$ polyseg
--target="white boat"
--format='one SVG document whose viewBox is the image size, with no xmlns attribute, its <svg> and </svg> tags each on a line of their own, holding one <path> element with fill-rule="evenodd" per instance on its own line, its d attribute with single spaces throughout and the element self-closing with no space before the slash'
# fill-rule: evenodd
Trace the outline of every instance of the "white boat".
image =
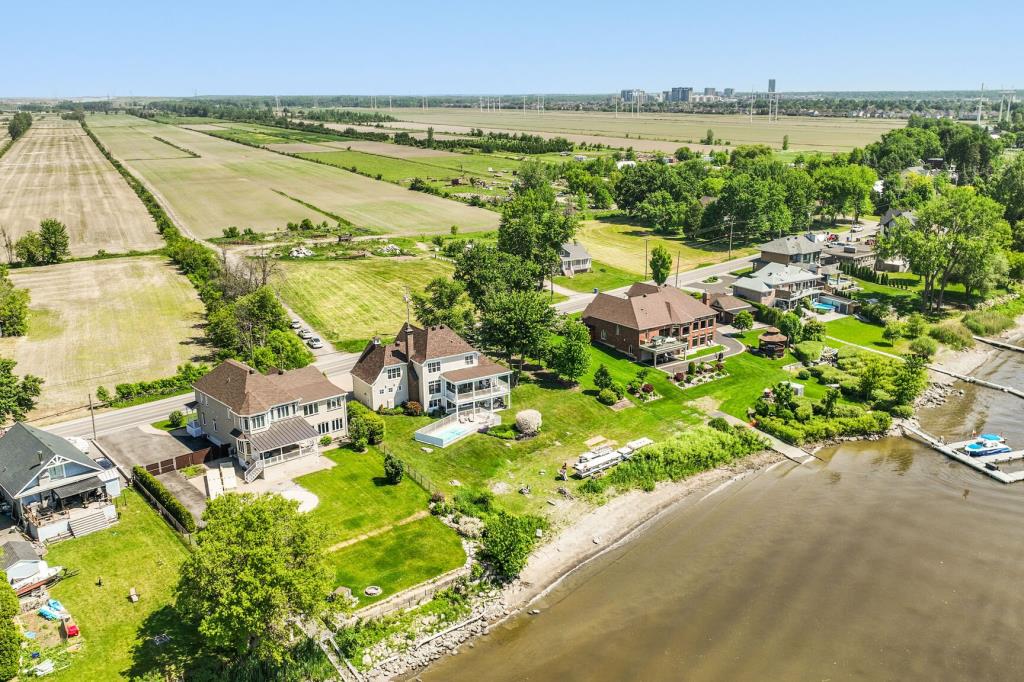
<svg viewBox="0 0 1024 682">
<path fill-rule="evenodd" d="M 11 586 L 17 595 L 21 596 L 30 592 L 35 589 L 48 583 L 61 574 L 63 570 L 63 566 L 48 566 L 45 562 L 41 562 L 40 570 L 32 575 L 13 582 L 12 581 Z"/>
<path fill-rule="evenodd" d="M 1006 453 L 1011 451 L 1010 447 L 1006 445 L 1005 440 L 1001 435 L 988 433 L 982 435 L 976 439 L 966 444 L 962 449 L 964 453 L 974 457 Z"/>
<path fill-rule="evenodd" d="M 575 472 L 580 478 L 585 478 L 611 467 L 623 460 L 622 454 L 609 448 L 607 452 L 599 455 L 589 457 L 585 460 L 581 457 L 574 467 Z"/>
</svg>

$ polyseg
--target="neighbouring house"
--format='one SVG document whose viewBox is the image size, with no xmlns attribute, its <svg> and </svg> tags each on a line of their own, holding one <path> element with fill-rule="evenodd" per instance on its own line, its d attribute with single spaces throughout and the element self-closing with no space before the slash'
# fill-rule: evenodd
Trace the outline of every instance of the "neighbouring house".
<svg viewBox="0 0 1024 682">
<path fill-rule="evenodd" d="M 51 541 L 84 535 L 107 527 L 118 519 L 112 499 L 121 494 L 120 480 L 115 469 L 105 467 L 65 439 L 27 424 L 16 423 L 0 439 L 0 492 L 12 518 L 26 534 L 39 541 Z"/>
<path fill-rule="evenodd" d="M 876 251 L 873 247 L 861 242 L 842 243 L 836 242 L 827 245 L 825 252 L 829 257 L 830 261 L 841 264 L 848 264 L 858 267 L 866 267 L 873 268 L 877 259 Z"/>
<path fill-rule="evenodd" d="M 899 209 L 889 208 L 883 215 L 879 221 L 880 230 L 883 235 L 887 233 L 895 224 L 897 218 L 904 217 L 913 225 L 916 221 L 916 217 L 913 211 L 906 211 Z"/>
<path fill-rule="evenodd" d="M 30 542 L 20 539 L 9 539 L 0 546 L 0 564 L 5 572 L 9 584 L 14 585 L 45 571 L 47 566 L 46 562 L 42 560 L 34 545 Z"/>
<path fill-rule="evenodd" d="M 803 267 L 820 262 L 825 243 L 824 238 L 813 234 L 809 233 L 782 237 L 763 244 L 759 247 L 761 255 L 753 261 L 753 268 L 755 272 L 771 263 Z"/>
<path fill-rule="evenodd" d="M 685 355 L 688 351 L 713 344 L 716 325 L 716 311 L 683 291 L 667 285 L 659 286 L 637 282 L 622 296 L 599 292 L 584 311 L 581 319 L 590 331 L 592 341 L 609 346 L 639 361 L 649 361 L 657 365 L 659 358 Z"/>
<path fill-rule="evenodd" d="M 490 412 L 509 408 L 511 396 L 511 370 L 489 359 L 446 325 L 419 328 L 406 322 L 391 343 L 384 343 L 376 337 L 366 346 L 352 371 L 354 397 L 372 410 L 396 407 L 410 401 L 417 402 L 429 413 L 444 413 L 482 410 Z"/>
<path fill-rule="evenodd" d="M 733 284 L 733 291 L 735 295 L 758 304 L 777 307 L 786 310 L 797 307 L 802 299 L 809 298 L 813 301 L 825 291 L 823 276 L 800 267 L 772 262 L 758 270 L 736 280 Z"/>
<path fill-rule="evenodd" d="M 712 309 L 716 311 L 717 321 L 722 324 L 731 325 L 739 313 L 745 311 L 753 314 L 755 310 L 754 306 L 747 302 L 733 295 L 726 293 L 712 293 L 707 291 L 703 294 L 702 301 Z"/>
<path fill-rule="evenodd" d="M 561 273 L 566 276 L 571 276 L 577 273 L 590 271 L 592 267 L 592 261 L 590 255 L 584 246 L 575 242 L 563 244 L 559 250 Z"/>
<path fill-rule="evenodd" d="M 293 370 L 273 370 L 265 375 L 238 360 L 228 359 L 193 384 L 196 400 L 188 406 L 196 410 L 196 419 L 188 424 L 189 433 L 194 436 L 202 435 L 236 459 L 245 470 L 244 479 L 249 483 L 269 467 L 299 458 L 319 455 L 319 439 L 325 436 L 333 438 L 346 437 L 348 429 L 345 391 L 328 380 L 321 371 L 312 366 Z"/>
</svg>

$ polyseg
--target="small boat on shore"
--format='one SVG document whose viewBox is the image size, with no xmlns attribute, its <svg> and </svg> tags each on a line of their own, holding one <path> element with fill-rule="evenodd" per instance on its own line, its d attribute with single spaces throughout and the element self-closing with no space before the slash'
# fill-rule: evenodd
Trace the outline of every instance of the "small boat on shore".
<svg viewBox="0 0 1024 682">
<path fill-rule="evenodd" d="M 964 453 L 974 457 L 1006 453 L 1012 450 L 1006 443 L 1004 438 L 997 434 L 987 433 L 980 436 L 964 445 L 962 449 Z"/>
</svg>

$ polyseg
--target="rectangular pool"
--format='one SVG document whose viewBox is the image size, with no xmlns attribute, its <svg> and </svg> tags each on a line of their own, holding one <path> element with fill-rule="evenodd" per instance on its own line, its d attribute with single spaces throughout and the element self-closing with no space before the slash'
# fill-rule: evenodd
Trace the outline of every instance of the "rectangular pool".
<svg viewBox="0 0 1024 682">
<path fill-rule="evenodd" d="M 452 422 L 440 427 L 430 424 L 415 432 L 414 437 L 416 441 L 443 448 L 474 432 L 479 428 L 480 424 Z"/>
</svg>

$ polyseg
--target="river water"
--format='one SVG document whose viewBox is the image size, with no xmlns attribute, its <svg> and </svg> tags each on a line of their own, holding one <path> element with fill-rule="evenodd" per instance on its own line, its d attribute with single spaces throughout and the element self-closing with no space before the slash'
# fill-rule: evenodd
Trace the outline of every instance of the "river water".
<svg viewBox="0 0 1024 682">
<path fill-rule="evenodd" d="M 424 680 L 650 681 L 701 680 L 1007 680 L 1024 678 L 1024 484 L 1002 485 L 908 439 L 890 438 L 881 441 L 850 443 L 818 453 L 823 461 L 802 467 L 787 463 L 738 481 L 708 497 L 688 499 L 649 531 L 581 568 L 535 605 L 542 613 L 517 617 L 421 674 Z M 921 414 L 923 429 L 951 440 L 967 439 L 973 430 L 1000 432 L 1016 447 L 1024 447 L 1024 401 L 989 389 L 964 386 L 965 394 Z M 1002 351 L 976 374 L 1002 384 L 1024 385 L 1024 355 Z"/>
</svg>

